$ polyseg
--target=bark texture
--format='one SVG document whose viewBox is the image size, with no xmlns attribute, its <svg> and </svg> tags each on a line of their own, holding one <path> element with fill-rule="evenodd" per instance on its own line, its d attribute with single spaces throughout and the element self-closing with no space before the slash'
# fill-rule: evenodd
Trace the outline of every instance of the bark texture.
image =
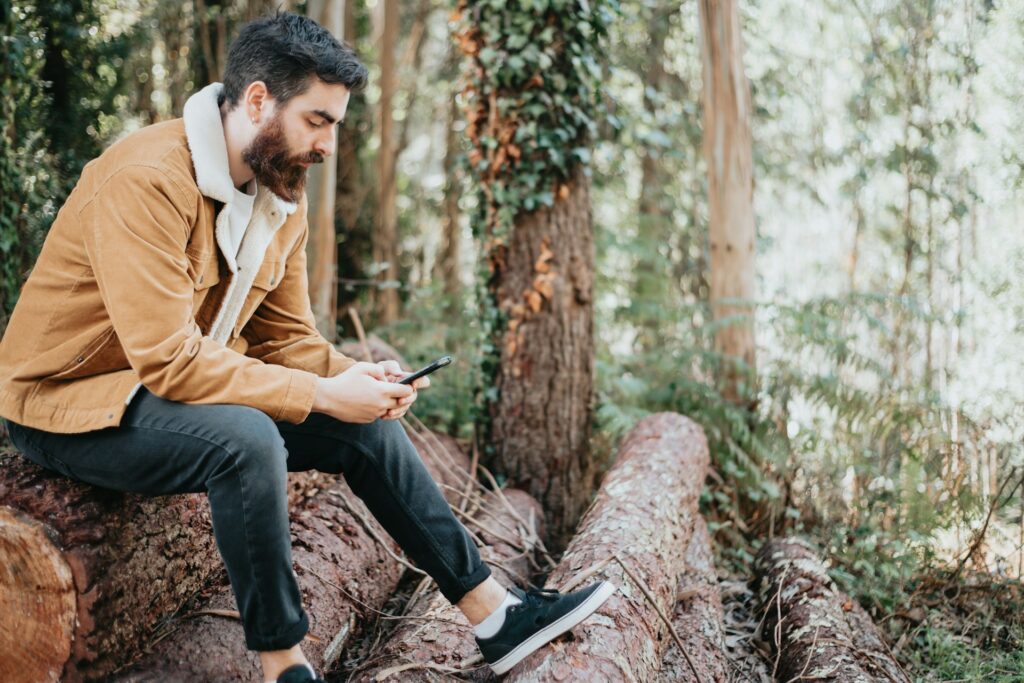
<svg viewBox="0 0 1024 683">
<path fill-rule="evenodd" d="M 346 640 L 357 623 L 372 616 L 372 611 L 381 608 L 396 588 L 404 568 L 397 558 L 402 551 L 340 478 L 331 477 L 331 482 L 291 515 L 293 564 L 311 625 L 302 649 L 319 673 L 336 668 Z M 249 681 L 260 680 L 259 655 L 246 649 L 243 632 L 237 617 L 209 613 L 212 609 L 236 614 L 237 606 L 226 579 L 199 611 L 207 614 L 185 615 L 171 623 L 157 638 L 149 653 L 115 680 L 134 682 Z M 412 437 L 432 475 L 445 490 L 452 491 L 458 483 L 456 467 L 467 467 L 467 460 L 454 444 L 429 433 Z"/>
<path fill-rule="evenodd" d="M 449 673 L 455 671 L 472 680 L 497 680 L 490 668 L 482 661 L 468 619 L 434 587 L 407 607 L 406 618 L 384 645 L 369 658 L 370 667 L 359 672 L 348 680 L 367 682 L 383 681 L 439 681 L 450 679 Z M 542 519 L 542 511 L 538 502 L 523 491 L 505 488 L 501 493 L 491 492 L 485 495 L 482 507 L 466 525 L 477 533 L 484 545 L 480 548 L 481 556 L 491 568 L 494 576 L 503 585 L 525 585 L 524 579 L 530 575 L 530 557 L 537 547 L 528 543 L 543 531 L 539 527 L 527 528 L 523 523 Z"/>
<path fill-rule="evenodd" d="M 507 477 L 509 486 L 526 490 L 542 503 L 553 547 L 563 548 L 593 491 L 595 468 L 589 446 L 592 417 L 594 360 L 593 329 L 593 283 L 594 249 L 588 178 L 578 169 L 553 207 L 524 215 L 516 224 L 505 246 L 494 248 L 489 255 L 492 277 L 489 287 L 494 301 L 508 322 L 495 344 L 500 351 L 500 364 L 493 379 L 498 397 L 490 403 L 492 456 L 489 463 L 494 471 Z"/>
<path fill-rule="evenodd" d="M 220 562 L 212 534 L 208 505 L 203 495 L 187 495 L 156 498 L 122 494 L 77 483 L 39 467 L 14 452 L 0 453 L 0 509 L 4 510 L 0 533 L 5 540 L 0 548 L 0 566 L 24 568 L 15 581 L 23 587 L 39 586 L 38 593 L 50 605 L 58 594 L 61 611 L 28 612 L 7 609 L 0 612 L 0 632 L 16 637 L 28 632 L 45 633 L 55 641 L 44 660 L 41 653 L 37 664 L 45 671 L 54 671 L 71 681 L 104 676 L 120 662 L 136 654 L 155 623 L 177 610 L 219 572 Z M 70 573 L 71 585 L 55 581 L 62 562 Z M 43 525 L 45 533 L 27 536 L 28 519 Z M 0 680 L 11 680 L 14 675 L 0 668 Z M 52 568 L 45 565 L 44 558 L 52 558 Z M 22 564 L 28 557 L 37 558 L 28 564 Z M 57 680 L 49 675 L 36 680 Z M 50 587 L 58 592 L 47 598 Z M 63 595 L 70 589 L 70 603 Z M 0 667 L 8 666 L 6 657 Z"/>
<path fill-rule="evenodd" d="M 671 637 L 659 611 L 669 619 L 676 600 L 676 593 L 697 511 L 697 503 L 709 463 L 707 442 L 701 428 L 689 419 L 675 413 L 661 413 L 644 418 L 622 442 L 616 464 L 610 470 L 561 561 L 550 577 L 547 585 L 564 590 L 573 578 L 583 574 L 582 586 L 597 578 L 611 581 L 620 589 L 596 612 L 565 636 L 538 650 L 509 672 L 507 682 L 580 680 L 585 681 L 653 681 Z"/>
<path fill-rule="evenodd" d="M 723 369 L 720 380 L 724 395 L 735 402 L 749 392 L 754 375 L 755 351 L 753 311 L 750 303 L 755 297 L 755 225 L 753 207 L 751 112 L 750 87 L 743 68 L 743 48 L 736 0 L 699 0 L 703 70 L 704 154 L 708 171 L 708 190 L 711 274 L 711 303 L 715 320 L 737 317 L 735 321 L 718 328 L 715 337 L 715 349 L 728 358 L 745 363 L 745 369 L 730 361 Z"/>
<path fill-rule="evenodd" d="M 694 526 L 685 558 L 685 566 L 678 583 L 676 604 L 672 617 L 673 626 L 685 646 L 685 656 L 674 642 L 669 643 L 657 680 L 666 683 L 726 683 L 730 680 L 728 662 L 726 657 L 723 621 L 724 617 L 710 536 L 704 518 L 699 516 L 694 519 Z"/>
<path fill-rule="evenodd" d="M 755 566 L 760 582 L 760 594 L 764 615 L 765 640 L 771 644 L 778 658 L 777 680 L 807 679 L 847 683 L 884 680 L 910 683 L 910 679 L 886 647 L 873 623 L 857 602 L 837 589 L 815 551 L 802 538 L 772 539 L 764 545 L 758 555 Z"/>
<path fill-rule="evenodd" d="M 402 565 L 388 553 L 399 554 L 398 548 L 354 494 L 340 480 L 307 502 L 301 511 L 292 514 L 291 529 L 294 567 L 311 625 L 303 650 L 319 672 L 335 666 L 345 641 L 357 620 L 371 616 L 368 607 L 379 608 L 396 588 L 402 572 Z M 229 586 L 225 583 L 199 612 L 209 612 L 195 616 L 186 615 L 170 624 L 167 631 L 143 659 L 113 680 L 134 682 L 247 681 L 262 680 L 258 653 L 247 650 L 241 625 L 235 617 L 209 614 L 210 610 L 236 611 L 237 607 Z"/>
</svg>

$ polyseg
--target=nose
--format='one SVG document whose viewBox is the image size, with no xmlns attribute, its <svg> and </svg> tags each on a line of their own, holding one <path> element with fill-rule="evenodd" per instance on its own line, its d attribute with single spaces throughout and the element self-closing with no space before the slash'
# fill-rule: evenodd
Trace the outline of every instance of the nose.
<svg viewBox="0 0 1024 683">
<path fill-rule="evenodd" d="M 327 132 L 323 135 L 317 138 L 315 146 L 315 151 L 325 156 L 329 156 L 334 153 L 336 146 L 336 126 L 328 126 Z"/>
</svg>

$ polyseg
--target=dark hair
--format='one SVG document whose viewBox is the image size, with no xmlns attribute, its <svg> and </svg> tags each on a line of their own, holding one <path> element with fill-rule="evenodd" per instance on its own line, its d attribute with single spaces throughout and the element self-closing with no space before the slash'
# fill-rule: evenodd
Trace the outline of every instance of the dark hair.
<svg viewBox="0 0 1024 683">
<path fill-rule="evenodd" d="M 326 83 L 346 85 L 351 91 L 365 87 L 368 74 L 367 68 L 360 62 L 352 48 L 340 42 L 326 29 L 310 18 L 287 12 L 279 11 L 251 22 L 244 26 L 230 47 L 223 78 L 223 89 L 219 98 L 219 105 L 227 101 L 231 109 L 237 105 L 246 87 L 254 81 L 264 81 L 271 95 L 282 104 L 310 88 L 310 77 L 314 75 Z"/>
</svg>

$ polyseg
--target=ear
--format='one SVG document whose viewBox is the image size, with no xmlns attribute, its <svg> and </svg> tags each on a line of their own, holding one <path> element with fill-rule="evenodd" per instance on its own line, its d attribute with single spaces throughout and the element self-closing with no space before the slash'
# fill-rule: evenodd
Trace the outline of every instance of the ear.
<svg viewBox="0 0 1024 683">
<path fill-rule="evenodd" d="M 243 104 L 247 118 L 255 124 L 258 124 L 265 115 L 269 115 L 272 111 L 271 97 L 266 85 L 263 81 L 257 80 L 248 85 L 243 95 Z"/>
</svg>

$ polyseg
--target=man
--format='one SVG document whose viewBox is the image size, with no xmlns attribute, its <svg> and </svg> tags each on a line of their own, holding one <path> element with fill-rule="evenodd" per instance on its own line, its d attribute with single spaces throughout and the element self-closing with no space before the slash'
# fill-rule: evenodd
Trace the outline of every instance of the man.
<svg viewBox="0 0 1024 683">
<path fill-rule="evenodd" d="M 246 25 L 230 49 L 223 85 L 213 83 L 188 99 L 183 118 L 150 126 L 128 136 L 87 165 L 49 233 L 0 344 L 0 410 L 16 446 L 31 460 L 75 479 L 108 488 L 155 495 L 207 491 L 215 536 L 238 604 L 247 646 L 259 652 L 266 681 L 318 681 L 298 645 L 309 628 L 292 568 L 286 492 L 286 472 L 313 469 L 341 474 L 411 559 L 434 578 L 443 594 L 466 614 L 486 659 L 498 674 L 589 615 L 615 590 L 603 581 L 571 594 L 507 589 L 494 580 L 465 529 L 453 515 L 398 422 L 430 380 L 421 377 L 412 387 L 395 382 L 406 374 L 396 362 L 358 363 L 340 353 L 316 331 L 307 294 L 305 169 L 334 152 L 336 125 L 344 119 L 350 91 L 363 86 L 368 72 L 352 52 L 309 18 L 281 12 Z"/>
</svg>

